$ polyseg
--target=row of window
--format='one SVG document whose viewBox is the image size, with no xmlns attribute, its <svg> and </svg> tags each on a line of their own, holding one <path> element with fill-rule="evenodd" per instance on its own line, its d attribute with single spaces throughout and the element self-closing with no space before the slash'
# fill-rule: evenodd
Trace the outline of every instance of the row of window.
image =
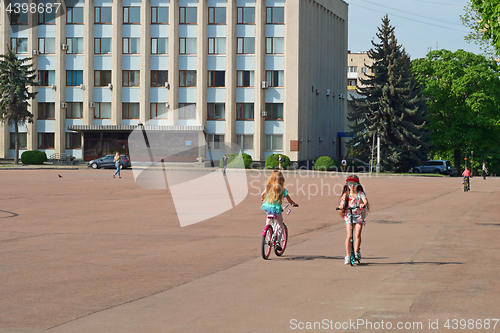
<svg viewBox="0 0 500 333">
<path fill-rule="evenodd" d="M 94 7 L 94 24 L 112 24 L 112 7 Z M 169 24 L 169 7 L 151 7 L 151 24 Z M 179 24 L 197 24 L 197 7 L 179 7 Z M 208 7 L 208 24 L 226 24 L 226 7 Z M 237 24 L 255 24 L 255 7 L 237 7 Z M 284 24 L 284 7 L 266 7 L 266 24 Z M 66 7 L 66 24 L 84 24 L 84 11 L 83 7 Z M 123 8 L 123 24 L 140 24 L 140 7 L 136 6 L 127 6 Z M 56 18 L 56 10 L 50 11 L 38 11 L 38 24 L 55 24 Z M 24 13 L 21 11 L 17 14 L 13 10 L 10 14 L 11 25 L 24 25 L 28 24 L 28 12 Z"/>
<path fill-rule="evenodd" d="M 265 135 L 265 151 L 281 151 L 283 148 L 283 139 L 282 135 Z M 38 149 L 54 149 L 55 137 L 55 133 L 38 133 Z M 81 149 L 82 147 L 81 133 L 70 133 L 66 132 L 65 149 Z M 224 135 L 212 134 L 207 134 L 207 142 L 210 149 L 224 149 L 225 138 Z M 253 141 L 254 135 L 236 135 L 236 144 L 244 150 L 252 150 L 254 146 Z M 19 149 L 27 149 L 27 133 L 19 133 L 19 142 L 18 140 Z M 15 149 L 15 134 L 10 132 L 10 149 Z"/>
<path fill-rule="evenodd" d="M 122 87 L 136 87 L 140 86 L 140 70 L 122 70 Z M 179 87 L 196 87 L 197 75 L 197 70 L 179 70 Z M 94 87 L 107 87 L 112 81 L 112 70 L 94 70 Z M 269 87 L 284 87 L 284 70 L 277 71 L 266 71 L 266 80 Z M 225 87 L 225 71 L 208 71 L 208 87 Z M 237 71 L 237 87 L 254 87 L 254 71 Z M 168 71 L 160 70 L 151 70 L 151 87 L 163 87 L 168 81 Z M 80 86 L 83 82 L 83 70 L 66 70 L 66 86 Z M 55 82 L 55 70 L 38 70 L 39 86 L 52 86 Z"/>
<path fill-rule="evenodd" d="M 236 54 L 255 54 L 255 37 L 237 37 Z M 124 37 L 122 40 L 122 54 L 141 54 L 140 38 L 130 37 Z M 284 37 L 266 37 L 266 54 L 284 54 Z M 208 39 L 208 54 L 226 54 L 226 37 L 212 37 Z M 99 37 L 94 39 L 94 54 L 112 54 L 112 38 Z M 83 37 L 66 38 L 66 54 L 84 54 L 84 44 Z M 197 54 L 197 38 L 188 38 L 181 37 L 179 40 L 179 54 Z M 38 54 L 55 54 L 56 50 L 55 38 L 38 38 Z M 156 38 L 151 38 L 151 54 L 169 54 L 168 42 L 168 38 Z M 11 47 L 16 54 L 24 54 L 28 53 L 28 38 L 11 38 Z"/>
<path fill-rule="evenodd" d="M 225 103 L 207 103 L 207 120 L 225 120 Z M 254 103 L 236 103 L 236 120 L 254 120 Z M 266 103 L 266 120 L 283 120 L 283 103 Z M 140 119 L 140 103 L 122 103 L 122 119 Z M 38 119 L 55 119 L 55 103 L 51 102 L 40 102 L 38 105 Z M 66 119 L 78 119 L 83 117 L 83 102 L 66 102 Z M 94 119 L 107 119 L 111 118 L 111 103 L 107 102 L 96 102 L 94 109 Z M 179 103 L 179 119 L 196 119 L 196 108 L 194 103 Z M 161 118 L 166 119 L 168 110 L 166 103 L 150 103 L 150 119 Z"/>
</svg>

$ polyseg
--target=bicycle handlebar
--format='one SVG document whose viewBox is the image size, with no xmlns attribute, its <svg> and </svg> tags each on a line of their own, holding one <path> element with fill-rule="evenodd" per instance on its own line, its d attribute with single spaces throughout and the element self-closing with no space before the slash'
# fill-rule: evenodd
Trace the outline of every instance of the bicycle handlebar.
<svg viewBox="0 0 500 333">
<path fill-rule="evenodd" d="M 357 206 L 354 206 L 353 207 L 349 207 L 345 208 L 352 211 L 353 209 L 357 209 L 361 207 Z M 336 210 L 342 210 L 338 207 L 336 207 Z"/>
</svg>

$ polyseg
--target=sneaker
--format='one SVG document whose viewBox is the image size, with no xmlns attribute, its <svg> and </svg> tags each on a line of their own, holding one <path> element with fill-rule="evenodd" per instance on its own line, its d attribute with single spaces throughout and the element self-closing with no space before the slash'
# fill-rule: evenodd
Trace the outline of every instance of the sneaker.
<svg viewBox="0 0 500 333">
<path fill-rule="evenodd" d="M 350 263 L 350 256 L 345 256 L 345 259 L 344 264 L 349 265 Z"/>
<path fill-rule="evenodd" d="M 355 259 L 357 260 L 361 260 L 361 253 L 359 250 L 355 255 Z"/>
<path fill-rule="evenodd" d="M 278 243 L 275 244 L 275 249 L 280 252 L 282 251 L 282 248 L 280 244 Z"/>
</svg>

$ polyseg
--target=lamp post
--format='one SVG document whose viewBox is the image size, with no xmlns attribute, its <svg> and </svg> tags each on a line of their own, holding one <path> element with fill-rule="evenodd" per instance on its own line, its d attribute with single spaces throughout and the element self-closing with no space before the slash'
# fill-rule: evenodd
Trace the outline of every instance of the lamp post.
<svg viewBox="0 0 500 333">
<path fill-rule="evenodd" d="M 471 151 L 471 159 L 470 164 L 471 168 L 470 172 L 471 170 L 471 174 L 473 177 L 473 151 Z"/>
</svg>

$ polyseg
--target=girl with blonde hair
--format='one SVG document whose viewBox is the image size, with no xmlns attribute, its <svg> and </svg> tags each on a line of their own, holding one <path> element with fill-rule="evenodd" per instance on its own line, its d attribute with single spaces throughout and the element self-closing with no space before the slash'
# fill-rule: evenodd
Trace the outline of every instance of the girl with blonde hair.
<svg viewBox="0 0 500 333">
<path fill-rule="evenodd" d="M 277 239 L 280 240 L 283 232 L 283 227 L 282 206 L 284 198 L 294 207 L 298 207 L 298 204 L 292 200 L 284 186 L 285 184 L 285 180 L 281 171 L 275 170 L 268 179 L 265 190 L 261 194 L 261 200 L 264 201 L 261 207 L 268 215 L 275 215 L 278 224 Z M 278 241 L 276 248 L 281 252 L 281 245 Z M 268 218 L 266 221 L 266 225 L 271 224 L 272 220 Z"/>
</svg>

